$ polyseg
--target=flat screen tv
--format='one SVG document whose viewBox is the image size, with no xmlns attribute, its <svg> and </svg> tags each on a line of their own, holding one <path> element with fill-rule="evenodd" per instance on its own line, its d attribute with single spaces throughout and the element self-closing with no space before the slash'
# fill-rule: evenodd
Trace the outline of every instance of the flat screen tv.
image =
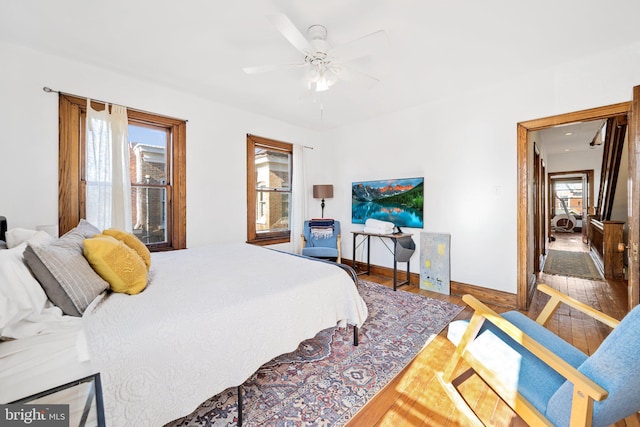
<svg viewBox="0 0 640 427">
<path fill-rule="evenodd" d="M 352 224 L 364 224 L 368 218 L 392 222 L 398 227 L 423 228 L 424 177 L 410 178 L 352 182 Z"/>
</svg>

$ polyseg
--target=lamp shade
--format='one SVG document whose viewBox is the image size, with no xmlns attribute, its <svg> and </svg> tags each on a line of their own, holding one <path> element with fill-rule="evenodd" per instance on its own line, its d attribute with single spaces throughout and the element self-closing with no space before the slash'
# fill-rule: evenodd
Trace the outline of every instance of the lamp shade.
<svg viewBox="0 0 640 427">
<path fill-rule="evenodd" d="M 320 199 L 332 198 L 333 196 L 333 185 L 313 185 L 313 198 Z"/>
</svg>

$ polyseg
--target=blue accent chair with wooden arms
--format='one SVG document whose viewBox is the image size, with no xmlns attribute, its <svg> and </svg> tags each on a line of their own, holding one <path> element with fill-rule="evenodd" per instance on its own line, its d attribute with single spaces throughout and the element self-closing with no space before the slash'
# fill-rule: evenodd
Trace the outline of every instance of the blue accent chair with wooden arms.
<svg viewBox="0 0 640 427">
<path fill-rule="evenodd" d="M 317 258 L 327 259 L 336 261 L 337 263 L 341 263 L 341 230 L 339 221 L 331 220 L 309 220 L 304 222 L 302 241 L 302 255 Z"/>
<path fill-rule="evenodd" d="M 456 387 L 475 371 L 528 425 L 560 426 L 608 426 L 627 417 L 637 417 L 640 410 L 640 306 L 636 307 L 619 321 L 549 287 L 541 284 L 537 289 L 550 296 L 550 300 L 535 321 L 518 311 L 511 311 L 499 315 L 470 295 L 465 295 L 463 299 L 475 312 L 470 320 L 453 322 L 449 325 L 448 338 L 457 346 L 452 359 L 438 378 L 448 395 L 473 425 L 483 425 Z M 591 356 L 586 355 L 544 327 L 561 302 L 588 315 L 613 328 L 611 332 Z M 458 371 L 465 361 L 472 368 L 461 375 Z"/>
</svg>

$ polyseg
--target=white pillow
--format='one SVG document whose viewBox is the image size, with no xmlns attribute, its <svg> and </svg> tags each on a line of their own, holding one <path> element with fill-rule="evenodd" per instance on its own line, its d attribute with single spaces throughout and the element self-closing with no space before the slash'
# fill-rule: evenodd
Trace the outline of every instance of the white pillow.
<svg viewBox="0 0 640 427">
<path fill-rule="evenodd" d="M 35 230 L 20 228 L 12 228 L 6 232 L 6 244 L 9 249 L 16 247 L 21 244 L 28 240 L 38 232 Z"/>
<path fill-rule="evenodd" d="M 21 338 L 13 330 L 20 329 L 15 327 L 22 321 L 32 322 L 40 319 L 43 313 L 51 311 L 48 302 L 47 296 L 37 280 L 33 276 L 24 262 L 23 254 L 28 242 L 24 242 L 10 249 L 0 251 L 0 338 Z M 56 239 L 42 231 L 34 233 L 29 242 L 50 242 Z M 31 333 L 36 329 L 30 328 Z M 49 314 L 55 315 L 55 311 Z"/>
</svg>

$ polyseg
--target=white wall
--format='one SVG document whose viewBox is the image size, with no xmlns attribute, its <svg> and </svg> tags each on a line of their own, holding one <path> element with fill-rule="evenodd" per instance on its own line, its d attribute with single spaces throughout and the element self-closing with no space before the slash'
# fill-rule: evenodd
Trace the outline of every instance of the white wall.
<svg viewBox="0 0 640 427">
<path fill-rule="evenodd" d="M 632 86 L 640 84 L 640 47 L 637 43 L 545 70 L 540 70 L 493 86 L 480 89 L 328 132 L 323 135 L 342 155 L 336 159 L 332 181 L 339 189 L 331 203 L 339 203 L 342 208 L 335 216 L 343 222 L 344 235 L 363 226 L 350 223 L 350 194 L 348 187 L 352 181 L 420 176 L 425 176 L 425 194 L 424 231 L 451 233 L 451 280 L 516 293 L 517 257 L 517 209 L 516 126 L 518 122 L 631 100 Z M 372 262 L 379 265 L 392 266 L 392 257 L 382 245 L 373 246 Z M 419 247 L 412 259 L 411 271 L 419 272 Z M 343 240 L 343 252 L 350 258 L 352 243 L 350 238 Z M 416 244 L 420 242 L 418 229 L 405 229 L 414 233 Z"/>
<path fill-rule="evenodd" d="M 189 120 L 187 135 L 187 245 L 196 246 L 211 242 L 245 241 L 246 236 L 245 133 L 250 133 L 315 147 L 307 152 L 307 185 L 333 183 L 335 197 L 326 201 L 325 216 L 340 219 L 343 224 L 343 253 L 351 258 L 350 232 L 363 226 L 350 224 L 351 181 L 425 176 L 425 231 L 451 233 L 451 280 L 516 293 L 517 218 L 516 126 L 517 122 L 630 100 L 632 86 L 640 83 L 640 44 L 625 46 L 551 69 L 541 70 L 489 87 L 467 92 L 353 125 L 318 133 L 216 104 L 194 96 L 84 65 L 0 43 L 0 95 L 0 117 L 3 133 L 0 143 L 1 169 L 0 212 L 9 218 L 10 226 L 30 227 L 57 222 L 57 96 L 42 92 L 42 86 Z M 380 244 L 373 248 L 372 263 L 391 267 L 393 259 Z M 319 216 L 319 201 L 309 198 L 309 216 Z M 414 255 L 411 271 L 419 272 L 418 257 Z M 419 230 L 409 229 L 419 245 Z"/>
<path fill-rule="evenodd" d="M 289 142 L 314 145 L 318 133 L 257 115 L 215 104 L 199 97 L 123 76 L 101 69 L 11 45 L 0 43 L 0 124 L 4 134 L 0 142 L 0 215 L 6 216 L 10 227 L 34 228 L 38 225 L 57 224 L 58 134 L 58 95 L 43 93 L 42 86 L 69 93 L 117 103 L 133 108 L 188 120 L 187 133 L 187 246 L 192 247 L 212 242 L 246 241 L 246 134 L 250 133 Z"/>
</svg>

